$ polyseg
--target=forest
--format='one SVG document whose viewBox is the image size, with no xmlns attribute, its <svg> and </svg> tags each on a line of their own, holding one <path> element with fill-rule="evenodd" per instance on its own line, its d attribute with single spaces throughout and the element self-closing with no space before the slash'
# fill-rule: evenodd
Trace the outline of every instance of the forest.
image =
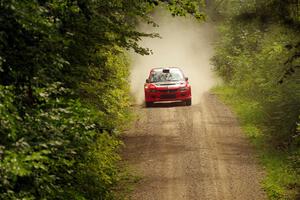
<svg viewBox="0 0 300 200">
<path fill-rule="evenodd" d="M 126 199 L 121 193 L 125 170 L 120 164 L 121 158 L 118 150 L 123 145 L 120 136 L 133 118 L 131 107 L 133 99 L 130 94 L 129 78 L 131 62 L 127 51 L 132 51 L 144 55 L 150 54 L 151 50 L 138 45 L 143 37 L 159 37 L 154 33 L 139 32 L 136 27 L 141 22 L 157 25 L 151 16 L 152 10 L 161 5 L 175 16 L 191 15 L 201 22 L 205 20 L 214 22 L 218 27 L 218 36 L 215 55 L 212 59 L 214 70 L 224 81 L 224 85 L 218 87 L 213 90 L 235 110 L 241 121 L 244 130 L 262 152 L 262 164 L 266 167 L 267 177 L 263 187 L 267 192 L 270 199 L 295 199 L 300 198 L 300 67 L 300 0 L 294 0 L 216 0 L 212 1 L 192 0 L 29 0 L 25 1 L 7 0 L 0 0 L 0 199 Z"/>
<path fill-rule="evenodd" d="M 171 1 L 148 0 L 142 1 L 132 0 L 28 0 L 28 1 L 0 0 L 0 7 L 0 139 L 0 199 L 117 199 L 121 197 L 115 191 L 122 177 L 123 171 L 119 166 L 120 157 L 118 153 L 119 148 L 122 143 L 119 137 L 120 132 L 129 123 L 131 99 L 129 92 L 128 78 L 130 70 L 130 61 L 126 52 L 131 49 L 143 55 L 149 54 L 149 50 L 139 46 L 138 41 L 143 37 L 156 37 L 156 34 L 138 32 L 135 27 L 140 20 L 155 25 L 151 18 L 151 10 L 160 5 L 165 6 L 174 16 L 190 14 L 201 20 L 205 17 L 198 9 L 198 2 L 177 0 Z"/>
<path fill-rule="evenodd" d="M 300 61 L 300 1 L 294 0 L 283 1 L 277 0 L 258 0 L 235 1 L 227 1 L 216 1 L 213 7 L 213 17 L 218 23 L 219 38 L 215 48 L 216 53 L 212 60 L 216 73 L 224 80 L 225 84 L 214 91 L 227 103 L 232 106 L 240 118 L 245 133 L 252 139 L 261 155 L 261 160 L 268 173 L 263 185 L 270 199 L 300 199 L 300 192 L 300 169 Z"/>
</svg>

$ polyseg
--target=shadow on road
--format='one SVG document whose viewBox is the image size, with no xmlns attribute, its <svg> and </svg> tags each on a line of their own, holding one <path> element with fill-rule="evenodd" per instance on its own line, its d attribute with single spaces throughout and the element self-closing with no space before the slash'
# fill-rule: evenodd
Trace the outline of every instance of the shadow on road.
<svg viewBox="0 0 300 200">
<path fill-rule="evenodd" d="M 159 102 L 161 103 L 155 103 L 152 105 L 148 107 L 145 107 L 147 106 L 143 105 L 144 108 L 160 108 L 175 107 L 179 107 L 186 106 L 185 102 L 165 102 L 167 103 L 163 102 Z"/>
</svg>

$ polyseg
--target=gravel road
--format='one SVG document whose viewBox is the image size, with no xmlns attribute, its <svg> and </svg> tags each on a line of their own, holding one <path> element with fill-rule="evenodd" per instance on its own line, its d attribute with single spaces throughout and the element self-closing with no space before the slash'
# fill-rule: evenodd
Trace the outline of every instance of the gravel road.
<svg viewBox="0 0 300 200">
<path fill-rule="evenodd" d="M 134 200 L 231 200 L 235 199 L 242 200 L 261 200 L 266 199 L 265 195 L 260 186 L 263 175 L 263 171 L 257 164 L 257 159 L 254 151 L 249 142 L 241 132 L 238 122 L 230 110 L 224 105 L 212 94 L 206 93 L 203 96 L 199 104 L 189 107 L 174 105 L 161 106 L 152 108 L 136 107 L 138 117 L 131 130 L 125 133 L 124 140 L 126 146 L 123 152 L 123 158 L 143 176 L 130 197 Z"/>
</svg>

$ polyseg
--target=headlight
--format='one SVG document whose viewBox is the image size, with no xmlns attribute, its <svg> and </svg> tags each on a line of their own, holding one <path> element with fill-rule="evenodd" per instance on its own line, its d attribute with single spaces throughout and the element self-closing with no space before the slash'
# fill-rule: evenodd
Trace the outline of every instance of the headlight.
<svg viewBox="0 0 300 200">
<path fill-rule="evenodd" d="M 158 91 L 151 89 L 153 90 L 149 90 L 149 92 L 154 93 Z"/>
<path fill-rule="evenodd" d="M 188 88 L 186 87 L 181 87 L 179 90 L 182 92 L 186 91 Z"/>
</svg>

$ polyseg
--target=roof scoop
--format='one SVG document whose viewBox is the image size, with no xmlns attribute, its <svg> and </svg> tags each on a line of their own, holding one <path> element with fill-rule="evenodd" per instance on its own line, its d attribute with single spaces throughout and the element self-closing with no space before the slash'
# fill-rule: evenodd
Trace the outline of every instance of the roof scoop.
<svg viewBox="0 0 300 200">
<path fill-rule="evenodd" d="M 170 69 L 166 68 L 162 70 L 164 74 L 165 73 L 170 73 Z"/>
</svg>

